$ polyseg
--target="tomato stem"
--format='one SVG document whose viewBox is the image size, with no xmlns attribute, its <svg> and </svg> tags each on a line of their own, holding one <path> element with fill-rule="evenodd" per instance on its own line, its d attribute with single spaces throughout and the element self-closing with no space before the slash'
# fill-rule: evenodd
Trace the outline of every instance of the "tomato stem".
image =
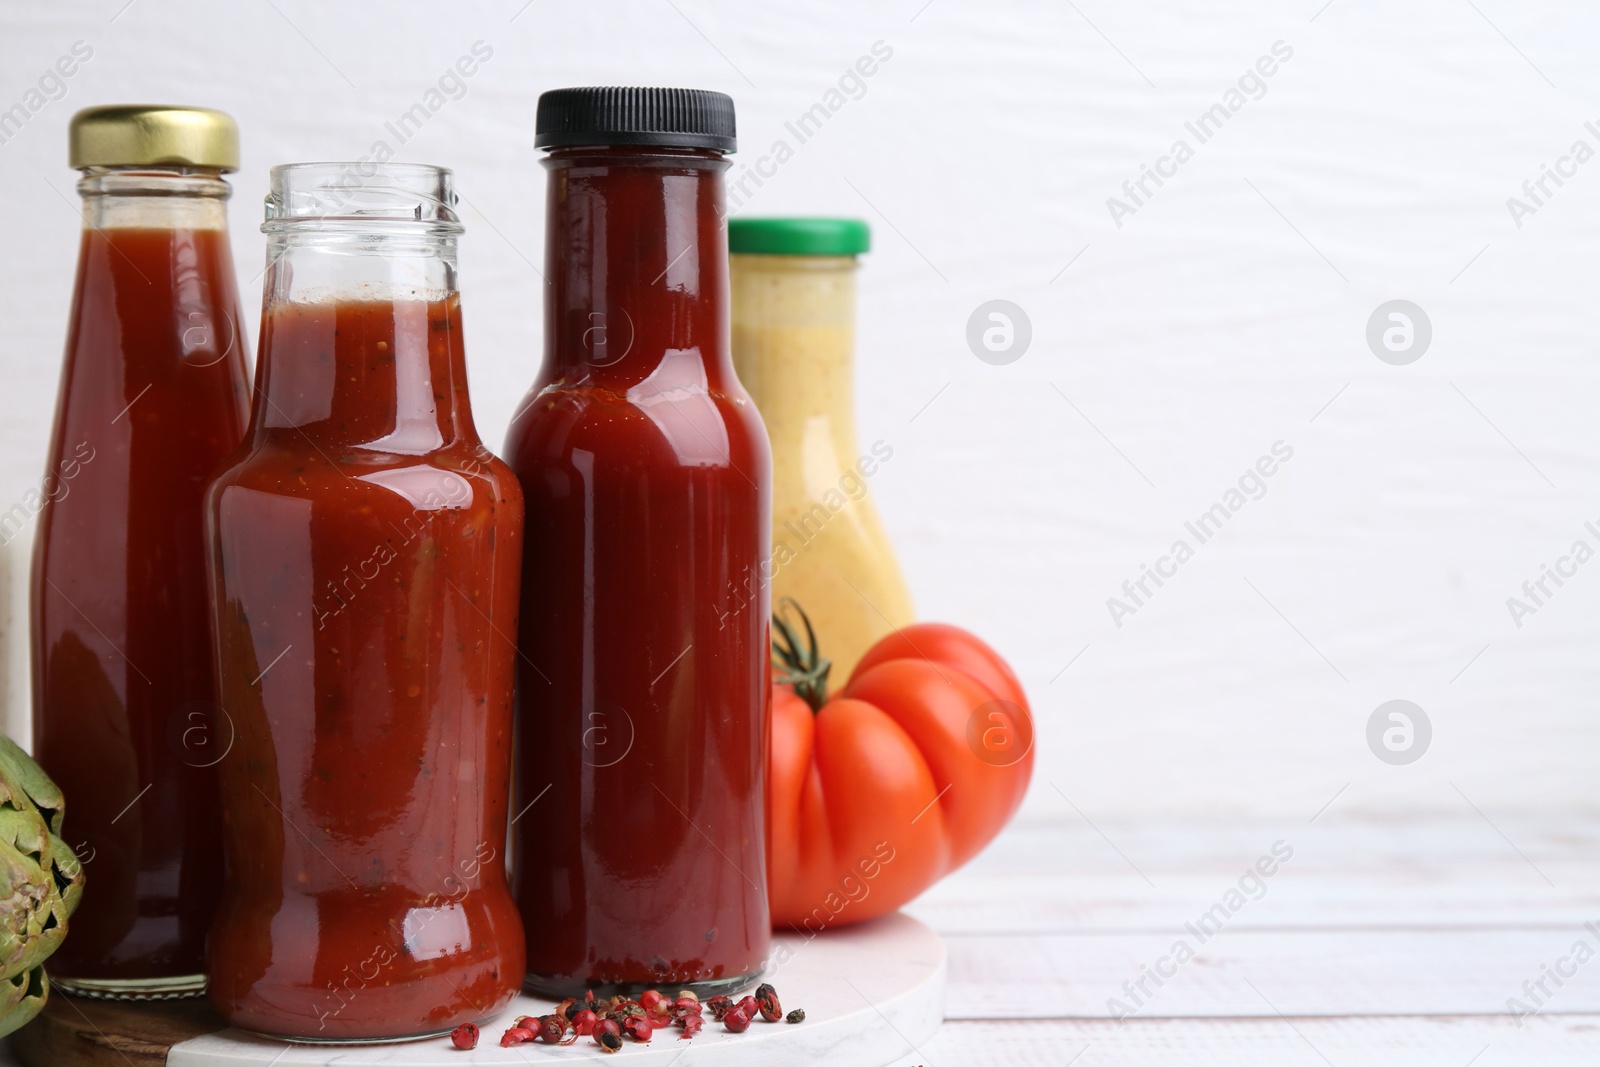
<svg viewBox="0 0 1600 1067">
<path fill-rule="evenodd" d="M 783 597 L 772 619 L 775 638 L 772 643 L 773 663 L 777 683 L 792 685 L 796 694 L 806 701 L 815 714 L 826 704 L 828 676 L 832 665 L 831 660 L 819 654 L 817 637 L 807 615 L 793 598 Z M 806 637 L 803 647 L 799 637 L 799 629 L 786 617 L 791 611 L 798 616 Z"/>
</svg>

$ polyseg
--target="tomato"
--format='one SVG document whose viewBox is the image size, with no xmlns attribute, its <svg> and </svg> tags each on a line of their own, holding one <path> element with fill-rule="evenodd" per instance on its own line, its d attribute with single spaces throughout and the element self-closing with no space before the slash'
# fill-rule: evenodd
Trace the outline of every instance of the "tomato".
<svg viewBox="0 0 1600 1067">
<path fill-rule="evenodd" d="M 811 933 L 893 912 L 975 855 L 1004 827 L 1023 798 L 1033 766 L 1033 725 L 1022 686 L 1000 656 L 974 635 L 941 623 L 914 624 L 881 640 L 860 660 L 842 692 L 828 700 L 825 691 L 826 661 L 817 656 L 815 635 L 808 650 L 801 648 L 793 630 L 776 619 L 778 668 L 788 684 L 775 685 L 767 793 L 768 894 L 774 928 Z"/>
</svg>

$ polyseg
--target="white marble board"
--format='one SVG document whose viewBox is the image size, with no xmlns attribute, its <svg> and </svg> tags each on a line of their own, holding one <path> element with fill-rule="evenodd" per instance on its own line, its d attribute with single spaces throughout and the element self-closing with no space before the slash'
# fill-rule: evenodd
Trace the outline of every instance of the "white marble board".
<svg viewBox="0 0 1600 1067">
<path fill-rule="evenodd" d="M 779 992 L 784 1009 L 805 1008 L 806 1021 L 798 1024 L 754 1022 L 745 1033 L 733 1035 L 708 1019 L 705 1031 L 691 1040 L 682 1040 L 676 1029 L 659 1031 L 650 1043 L 626 1042 L 620 1053 L 608 1055 L 586 1037 L 569 1046 L 534 1044 L 502 1049 L 498 1039 L 517 1016 L 548 1014 L 554 1002 L 520 995 L 504 1013 L 483 1028 L 478 1047 L 470 1053 L 454 1049 L 448 1038 L 369 1046 L 290 1045 L 229 1030 L 175 1045 L 168 1058 L 169 1067 L 428 1067 L 457 1065 L 554 1063 L 601 1058 L 620 1065 L 780 1067 L 827 1062 L 831 1067 L 878 1067 L 895 1062 L 929 1040 L 943 1021 L 947 952 L 938 934 L 918 920 L 898 914 L 860 926 L 826 932 L 811 939 L 789 934 L 776 939 L 774 959 L 780 961 L 768 978 Z"/>
</svg>

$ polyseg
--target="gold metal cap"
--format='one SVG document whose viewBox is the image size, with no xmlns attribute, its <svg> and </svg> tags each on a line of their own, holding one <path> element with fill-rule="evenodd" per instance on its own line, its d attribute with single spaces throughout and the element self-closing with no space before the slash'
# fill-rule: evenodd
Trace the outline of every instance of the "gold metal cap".
<svg viewBox="0 0 1600 1067">
<path fill-rule="evenodd" d="M 232 117 L 220 111 L 205 108 L 153 105 L 111 105 L 84 109 L 74 114 L 69 127 L 69 165 L 76 169 L 100 166 L 174 165 L 218 168 L 226 173 L 239 168 L 239 131 Z"/>
</svg>

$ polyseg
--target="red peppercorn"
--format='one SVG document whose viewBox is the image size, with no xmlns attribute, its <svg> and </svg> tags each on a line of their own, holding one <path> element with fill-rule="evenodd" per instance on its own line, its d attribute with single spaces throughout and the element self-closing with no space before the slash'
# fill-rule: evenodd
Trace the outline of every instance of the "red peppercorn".
<svg viewBox="0 0 1600 1067">
<path fill-rule="evenodd" d="M 715 995 L 704 1002 L 704 1006 L 710 1013 L 715 1021 L 721 1021 L 729 1008 L 733 1006 L 733 1001 L 725 995 Z"/>
<path fill-rule="evenodd" d="M 743 1010 L 742 1006 L 736 1006 L 727 1012 L 723 1018 L 723 1022 L 727 1030 L 733 1033 L 741 1033 L 748 1029 L 750 1022 L 750 1016 Z"/>
<path fill-rule="evenodd" d="M 666 999 L 658 990 L 650 989 L 641 994 L 638 1002 L 647 1012 L 651 1011 L 655 1006 L 663 1002 Z"/>
<path fill-rule="evenodd" d="M 680 996 L 673 1004 L 674 1014 L 681 1014 L 700 1015 L 704 1009 L 697 999 Z"/>
<path fill-rule="evenodd" d="M 629 1016 L 623 1024 L 623 1028 L 627 1035 L 637 1041 L 644 1042 L 650 1041 L 653 1034 L 653 1028 L 647 1019 L 643 1016 Z"/>
<path fill-rule="evenodd" d="M 591 1009 L 581 1009 L 573 1015 L 571 1020 L 578 1036 L 589 1036 L 592 1032 L 598 1017 Z"/>
<path fill-rule="evenodd" d="M 610 1019 L 601 1019 L 596 1023 L 593 1033 L 593 1039 L 605 1052 L 612 1053 L 618 1051 L 622 1045 L 621 1030 L 617 1023 Z"/>
<path fill-rule="evenodd" d="M 454 1029 L 451 1034 L 451 1041 L 458 1050 L 471 1050 L 476 1047 L 479 1037 L 479 1029 L 475 1024 L 465 1023 Z"/>
<path fill-rule="evenodd" d="M 738 1008 L 743 1011 L 748 1018 L 753 1020 L 759 1013 L 759 1005 L 755 997 L 751 995 L 747 995 L 738 1002 Z"/>
<path fill-rule="evenodd" d="M 766 1022 L 776 1022 L 783 1017 L 783 1013 L 779 999 L 774 987 L 769 984 L 763 983 L 757 989 L 754 996 L 759 1008 L 761 1016 Z"/>
<path fill-rule="evenodd" d="M 535 1035 L 533 1031 L 527 1028 L 514 1026 L 505 1032 L 500 1041 L 500 1047 L 505 1048 L 513 1047 L 534 1040 Z"/>
<path fill-rule="evenodd" d="M 567 1025 L 563 1018 L 555 1014 L 550 1014 L 540 1018 L 538 1037 L 549 1044 L 560 1044 L 566 1033 Z"/>
<path fill-rule="evenodd" d="M 679 1026 L 684 1030 L 681 1039 L 689 1039 L 701 1031 L 703 1024 L 703 1017 L 696 1015 L 689 1015 L 679 1020 Z"/>
</svg>

